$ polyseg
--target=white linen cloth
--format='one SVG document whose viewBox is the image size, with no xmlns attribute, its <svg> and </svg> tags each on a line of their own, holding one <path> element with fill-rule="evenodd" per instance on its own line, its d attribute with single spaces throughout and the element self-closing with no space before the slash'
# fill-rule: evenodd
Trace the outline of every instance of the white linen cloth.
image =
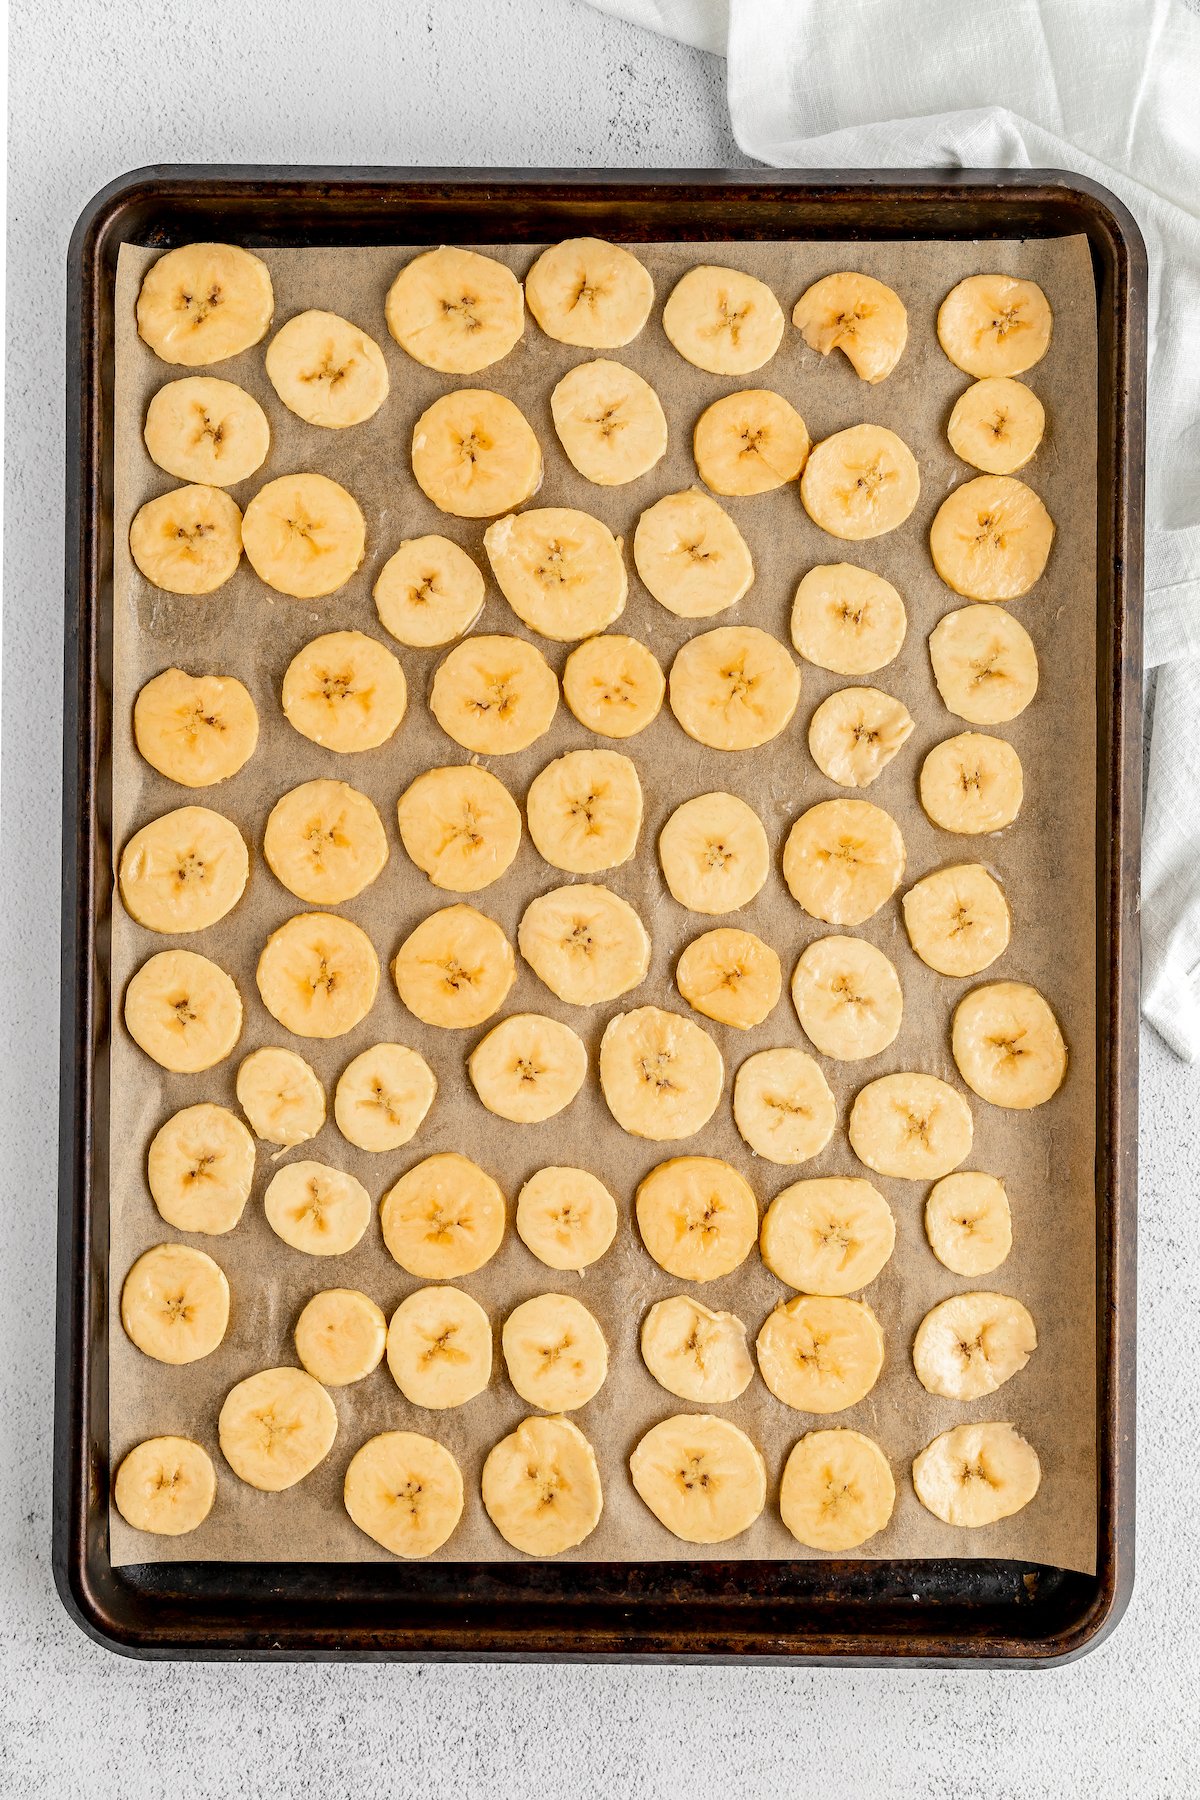
<svg viewBox="0 0 1200 1800">
<path fill-rule="evenodd" d="M 1135 214 L 1146 240 L 1150 271 L 1145 654 L 1147 669 L 1158 668 L 1143 849 L 1142 918 L 1145 1014 L 1180 1057 L 1200 1061 L 1200 0 L 990 0 L 985 8 L 953 0 L 652 0 L 591 0 L 601 9 L 708 51 L 727 52 L 729 105 L 735 138 L 746 153 L 770 165 L 801 168 L 1062 167 L 1087 175 L 1112 190 Z"/>
</svg>

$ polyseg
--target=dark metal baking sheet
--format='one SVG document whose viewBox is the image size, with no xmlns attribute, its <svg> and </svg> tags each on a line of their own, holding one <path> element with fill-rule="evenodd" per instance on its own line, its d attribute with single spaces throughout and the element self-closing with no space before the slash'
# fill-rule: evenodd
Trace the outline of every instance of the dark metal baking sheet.
<svg viewBox="0 0 1200 1800">
<path fill-rule="evenodd" d="M 84 211 L 72 240 L 68 278 L 66 637 L 59 1320 L 55 1457 L 55 1573 L 64 1603 L 87 1632 L 117 1651 L 159 1657 L 394 1657 L 967 1662 L 1058 1662 L 1094 1645 L 1119 1617 L 1132 1586 L 1138 862 L 1145 267 L 1138 229 L 1110 194 L 1077 178 L 1049 171 L 866 175 L 690 172 L 496 172 L 152 167 L 112 183 Z M 108 699 L 111 665 L 113 275 L 121 241 L 167 247 L 204 236 L 275 245 L 481 241 L 534 242 L 587 232 L 622 240 L 1088 236 L 1096 275 L 1099 337 L 1097 788 L 1097 1284 L 1099 1515 L 1096 1576 L 989 1561 L 470 1565 L 147 1564 L 113 1570 L 107 1547 L 107 941 L 110 894 Z"/>
</svg>

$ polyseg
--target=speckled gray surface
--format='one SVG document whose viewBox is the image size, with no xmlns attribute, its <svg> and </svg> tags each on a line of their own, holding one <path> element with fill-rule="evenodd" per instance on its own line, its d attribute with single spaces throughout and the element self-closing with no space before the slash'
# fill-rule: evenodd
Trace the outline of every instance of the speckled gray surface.
<svg viewBox="0 0 1200 1800">
<path fill-rule="evenodd" d="M 14 1798 L 232 1800 L 385 1792 L 396 1800 L 440 1790 L 493 1800 L 570 1800 L 603 1792 L 665 1800 L 703 1789 L 759 1800 L 820 1793 L 827 1800 L 1000 1800 L 1192 1793 L 1200 1750 L 1200 1523 L 1194 1497 L 1199 1409 L 1195 1376 L 1200 1080 L 1151 1037 L 1144 1039 L 1138 1590 L 1110 1643 L 1073 1668 L 1038 1674 L 645 1669 L 151 1666 L 119 1660 L 84 1640 L 57 1604 L 48 1566 L 52 1347 L 58 868 L 53 850 L 59 785 L 63 267 L 70 225 L 93 190 L 126 168 L 155 160 L 718 165 L 743 161 L 728 134 L 721 65 L 560 0 L 441 0 L 437 5 L 211 0 L 200 10 L 165 0 L 152 10 L 121 0 L 14 0 L 11 12 L 9 364 L 0 962 L 4 1009 L 4 1301 L 0 1308 L 0 1788 Z"/>
</svg>

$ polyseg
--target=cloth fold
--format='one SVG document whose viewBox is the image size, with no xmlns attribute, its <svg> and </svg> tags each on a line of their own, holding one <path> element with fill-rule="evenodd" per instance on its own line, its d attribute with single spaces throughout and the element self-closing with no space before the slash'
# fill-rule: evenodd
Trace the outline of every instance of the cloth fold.
<svg viewBox="0 0 1200 1800">
<path fill-rule="evenodd" d="M 727 52 L 730 117 L 739 146 L 765 164 L 794 168 L 1059 167 L 1086 175 L 1114 192 L 1135 215 L 1146 241 L 1150 269 L 1145 651 L 1147 668 L 1158 668 L 1143 852 L 1142 911 L 1145 1015 L 1180 1056 L 1200 1061 L 1200 100 L 1200 0 L 995 0 L 984 10 L 956 0 L 838 0 L 592 0 L 600 9 L 706 50 Z"/>
</svg>

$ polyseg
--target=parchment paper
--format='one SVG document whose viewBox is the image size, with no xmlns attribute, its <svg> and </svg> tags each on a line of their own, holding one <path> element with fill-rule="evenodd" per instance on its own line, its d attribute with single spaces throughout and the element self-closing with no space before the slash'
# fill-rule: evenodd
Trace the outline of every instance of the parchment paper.
<svg viewBox="0 0 1200 1800">
<path fill-rule="evenodd" d="M 267 410 L 273 437 L 267 465 L 232 492 L 243 509 L 260 484 L 290 470 L 323 471 L 353 492 L 367 517 L 367 556 L 357 576 L 327 601 L 301 602 L 271 592 L 245 563 L 219 592 L 197 600 L 156 591 L 131 564 L 126 537 L 133 512 L 173 483 L 148 460 L 140 430 L 150 396 L 176 375 L 136 338 L 134 300 L 153 251 L 122 247 L 117 278 L 113 859 L 135 829 L 169 809 L 195 801 L 230 815 L 252 846 L 252 880 L 235 911 L 196 938 L 163 939 L 112 913 L 111 1465 L 149 1434 L 188 1434 L 206 1445 L 218 1472 L 218 1500 L 203 1527 L 184 1538 L 148 1538 L 110 1513 L 114 1564 L 170 1559 L 385 1561 L 342 1509 L 345 1466 L 367 1436 L 397 1427 L 436 1435 L 461 1463 L 465 1513 L 440 1560 L 518 1560 L 483 1512 L 478 1480 L 487 1451 L 529 1411 L 503 1374 L 498 1328 L 510 1307 L 543 1290 L 573 1291 L 593 1310 L 610 1344 L 610 1373 L 598 1396 L 572 1416 L 596 1447 L 606 1500 L 600 1526 L 570 1557 L 582 1561 L 807 1557 L 778 1518 L 778 1482 L 790 1447 L 810 1428 L 846 1424 L 877 1438 L 895 1469 L 899 1500 L 890 1527 L 854 1554 L 869 1557 L 1011 1556 L 1092 1571 L 1095 1554 L 1093 1055 L 1094 1013 L 1095 300 L 1085 240 L 1043 242 L 640 245 L 657 289 L 651 322 L 617 357 L 649 378 L 663 400 L 671 432 L 667 458 L 638 482 L 612 490 L 591 485 L 570 467 L 553 430 L 548 399 L 562 373 L 596 354 L 551 343 L 531 320 L 513 353 L 476 377 L 444 378 L 408 360 L 386 332 L 383 297 L 409 251 L 390 248 L 268 250 L 278 325 L 308 306 L 341 312 L 376 337 L 388 362 L 392 393 L 373 420 L 339 433 L 309 426 L 284 409 L 264 376 L 263 344 L 212 371 L 247 387 Z M 753 1253 L 735 1273 L 700 1288 L 671 1279 L 644 1252 L 631 1217 L 634 1188 L 651 1166 L 677 1152 L 715 1153 L 744 1171 L 762 1205 L 798 1177 L 862 1173 L 844 1135 L 849 1105 L 863 1084 L 892 1070 L 929 1070 L 963 1089 L 949 1051 L 949 1019 L 968 983 L 937 976 L 909 951 L 897 896 L 858 931 L 896 963 L 905 995 L 904 1026 L 883 1055 L 855 1065 L 820 1059 L 839 1104 L 839 1126 L 824 1153 L 797 1169 L 754 1158 L 731 1120 L 731 1079 L 745 1057 L 771 1045 L 805 1045 L 786 987 L 801 948 L 829 931 L 789 898 L 777 861 L 790 824 L 809 804 L 844 793 L 819 774 L 806 748 L 814 708 L 847 680 L 804 664 L 800 705 L 785 733 L 760 751 L 730 755 L 696 746 L 664 711 L 626 750 L 638 765 L 647 804 L 637 859 L 601 878 L 639 910 L 654 939 L 651 973 L 635 993 L 588 1011 L 562 1005 L 523 964 L 504 1011 L 540 1010 L 577 1028 L 590 1050 L 589 1081 L 571 1108 L 540 1126 L 512 1126 L 484 1111 L 466 1077 L 465 1059 L 484 1031 L 434 1031 L 405 1013 L 386 966 L 420 918 L 453 900 L 411 866 L 396 835 L 395 800 L 419 770 L 468 759 L 431 719 L 425 697 L 442 653 L 396 647 L 377 621 L 370 588 L 400 538 L 438 531 L 464 546 L 487 573 L 480 523 L 441 515 L 416 487 L 408 457 L 413 422 L 439 391 L 485 384 L 516 399 L 541 438 L 547 473 L 534 504 L 585 508 L 625 538 L 630 602 L 617 627 L 648 643 L 665 667 L 693 629 L 755 622 L 785 643 L 797 580 L 813 564 L 851 559 L 887 576 L 905 596 L 910 627 L 900 656 L 869 680 L 903 699 L 917 723 L 910 741 L 865 796 L 897 817 L 909 855 L 904 887 L 947 862 L 983 860 L 1003 882 L 1013 912 L 1012 946 L 984 978 L 1029 980 L 1050 998 L 1071 1048 L 1070 1075 L 1055 1099 L 1030 1114 L 999 1110 L 970 1095 L 976 1138 L 967 1166 L 1002 1175 L 1011 1198 L 1015 1245 L 1001 1269 L 976 1284 L 952 1275 L 930 1253 L 921 1224 L 927 1184 L 873 1177 L 897 1217 L 896 1254 L 865 1294 L 885 1329 L 885 1371 L 863 1403 L 833 1417 L 811 1418 L 777 1402 L 759 1378 L 725 1411 L 763 1450 L 769 1476 L 767 1508 L 745 1535 L 707 1550 L 676 1541 L 632 1490 L 627 1457 L 650 1424 L 688 1407 L 655 1384 L 637 1352 L 640 1323 L 651 1302 L 681 1290 L 742 1316 L 751 1341 L 784 1289 Z M 340 1424 L 333 1451 L 304 1482 L 278 1495 L 246 1487 L 220 1457 L 216 1416 L 231 1385 L 264 1366 L 297 1363 L 291 1333 L 302 1305 L 324 1286 L 361 1287 L 389 1313 L 419 1283 L 390 1261 L 375 1220 L 356 1249 L 339 1259 L 312 1259 L 281 1244 L 264 1221 L 261 1194 L 278 1164 L 261 1145 L 253 1194 L 234 1233 L 192 1238 L 225 1268 L 233 1294 L 229 1332 L 215 1354 L 179 1369 L 146 1358 L 122 1334 L 117 1303 L 126 1271 L 146 1247 L 180 1237 L 158 1217 L 144 1180 L 147 1144 L 171 1112 L 202 1100 L 237 1108 L 233 1081 L 242 1055 L 271 1042 L 298 1049 L 326 1083 L 331 1117 L 317 1138 L 292 1152 L 353 1171 L 377 1201 L 403 1171 L 433 1152 L 460 1148 L 496 1175 L 509 1203 L 510 1227 L 494 1261 L 461 1283 L 492 1315 L 498 1344 L 491 1387 L 463 1408 L 432 1414 L 407 1404 L 386 1369 L 333 1393 Z M 1058 528 L 1046 576 L 1013 610 L 1034 636 L 1042 671 L 1036 702 L 1000 732 L 1021 754 L 1026 800 L 1016 824 L 991 838 L 951 837 L 925 820 L 915 790 L 920 763 L 932 744 L 967 727 L 944 709 L 932 680 L 926 640 L 938 617 L 962 604 L 935 576 L 926 547 L 931 519 L 949 489 L 975 473 L 955 460 L 944 437 L 950 407 L 967 384 L 936 343 L 936 306 L 962 276 L 996 268 L 1038 279 L 1054 308 L 1053 344 L 1028 379 L 1047 407 L 1047 438 L 1024 476 L 1043 497 Z M 717 921 L 685 912 L 666 892 L 654 850 L 661 825 L 680 800 L 716 787 L 743 795 L 763 819 L 777 856 L 765 889 L 737 918 L 781 953 L 786 989 L 766 1024 L 746 1034 L 705 1022 L 727 1059 L 726 1094 L 708 1129 L 682 1144 L 656 1145 L 626 1136 L 609 1116 L 596 1079 L 597 1044 L 610 1015 L 648 1001 L 689 1012 L 672 984 L 678 952 Z M 890 425 L 913 447 L 922 473 L 921 500 L 902 529 L 863 544 L 840 544 L 807 519 L 794 484 L 762 497 L 722 500 L 751 545 L 757 579 L 737 608 L 696 625 L 673 617 L 640 587 L 628 548 L 641 509 L 696 480 L 690 433 L 701 410 L 719 395 L 750 385 L 772 386 L 796 404 L 815 440 L 861 420 Z M 371 935 L 384 968 L 376 1004 L 357 1030 L 330 1043 L 291 1038 L 260 1005 L 253 970 L 267 934 L 303 906 L 273 879 L 260 854 L 264 820 L 282 792 L 320 775 L 347 780 L 373 797 L 388 830 L 392 856 L 381 878 L 342 910 Z M 841 267 L 863 269 L 897 288 L 909 309 L 910 343 L 896 372 L 878 387 L 861 383 L 840 354 L 822 361 L 788 323 L 778 355 L 750 378 L 716 378 L 685 363 L 661 332 L 661 307 L 679 274 L 701 261 L 729 262 L 768 281 L 787 313 L 809 282 Z M 288 660 L 317 633 L 352 626 L 391 644 L 408 676 L 409 712 L 390 744 L 342 757 L 309 743 L 284 720 L 278 694 Z M 252 691 L 262 726 L 255 757 L 227 784 L 193 793 L 161 779 L 135 752 L 130 711 L 142 683 L 168 666 L 237 675 Z M 199 1076 L 164 1073 L 130 1041 L 119 1014 L 126 981 L 147 956 L 173 944 L 201 951 L 234 975 L 246 1007 L 242 1040 L 228 1061 Z M 1037 1499 L 1016 1517 L 976 1532 L 949 1528 L 920 1507 L 910 1483 L 911 1458 L 940 1430 L 978 1419 L 1012 1420 L 1038 1449 L 1044 1475 Z M 931 1304 L 974 1285 L 1019 1296 L 1035 1317 L 1040 1345 L 1027 1368 L 991 1397 L 967 1405 L 927 1395 L 911 1367 L 912 1334 Z M 519 1186 L 538 1166 L 575 1162 L 598 1172 L 616 1194 L 622 1222 L 611 1252 L 579 1277 L 548 1271 L 524 1248 L 510 1222 Z M 439 1096 L 417 1137 L 399 1153 L 373 1156 L 344 1143 L 331 1118 L 337 1074 L 365 1046 L 387 1038 L 415 1046 L 436 1071 Z M 543 864 L 526 837 L 508 875 L 470 900 L 514 935 L 528 899 L 570 878 Z M 562 703 L 552 731 L 522 754 L 486 762 L 518 798 L 553 756 L 594 741 Z M 478 631 L 526 633 L 490 580 Z M 522 277 L 538 251 L 489 247 Z M 533 638 L 559 673 L 571 648 Z"/>
</svg>

